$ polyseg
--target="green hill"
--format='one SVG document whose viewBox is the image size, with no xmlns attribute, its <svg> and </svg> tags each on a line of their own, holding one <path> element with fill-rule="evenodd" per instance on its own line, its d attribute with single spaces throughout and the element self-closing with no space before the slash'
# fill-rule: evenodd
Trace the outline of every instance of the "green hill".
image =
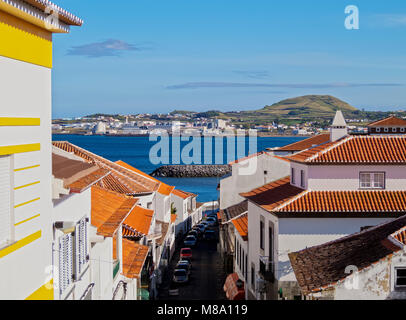
<svg viewBox="0 0 406 320">
<path fill-rule="evenodd" d="M 340 109 L 344 113 L 351 113 L 357 110 L 356 108 L 341 100 L 329 95 L 308 95 L 284 100 L 270 106 L 266 106 L 262 109 L 255 112 L 257 112 L 281 117 L 286 116 L 289 118 L 298 116 L 307 118 L 310 117 L 333 117 L 336 111 Z"/>
<path fill-rule="evenodd" d="M 226 112 L 218 117 L 231 119 L 235 122 L 247 124 L 266 124 L 273 121 L 281 122 L 287 124 L 302 123 L 308 121 L 326 121 L 330 122 L 333 118 L 337 110 L 343 111 L 344 115 L 349 117 L 356 116 L 360 111 L 343 101 L 332 96 L 326 95 L 308 95 L 299 97 L 287 99 L 258 110 L 235 112 Z"/>
</svg>

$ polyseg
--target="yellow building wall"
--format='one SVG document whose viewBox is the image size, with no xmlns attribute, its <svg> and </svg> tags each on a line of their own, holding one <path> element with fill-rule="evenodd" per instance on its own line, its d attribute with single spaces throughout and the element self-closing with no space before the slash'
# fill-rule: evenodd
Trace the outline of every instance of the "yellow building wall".
<svg viewBox="0 0 406 320">
<path fill-rule="evenodd" d="M 12 156 L 12 201 L 13 239 L 9 246 L 0 248 L 0 299 L 20 300 L 21 299 L 45 300 L 53 299 L 52 250 L 52 201 L 51 178 L 52 174 L 51 157 L 51 78 L 52 56 L 52 33 L 4 12 L 0 9 L 0 86 L 1 90 L 0 101 L 0 156 Z"/>
</svg>

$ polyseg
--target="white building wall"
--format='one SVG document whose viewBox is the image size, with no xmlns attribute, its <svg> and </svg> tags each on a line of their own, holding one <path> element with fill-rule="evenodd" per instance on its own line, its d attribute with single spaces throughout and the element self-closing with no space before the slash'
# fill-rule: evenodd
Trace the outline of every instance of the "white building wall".
<svg viewBox="0 0 406 320">
<path fill-rule="evenodd" d="M 262 154 L 257 157 L 253 157 L 239 163 L 232 165 L 232 176 L 225 178 L 220 181 L 220 209 L 224 209 L 245 200 L 238 194 L 241 193 L 246 192 L 270 182 L 284 177 L 290 175 L 290 166 L 289 162 L 264 154 Z"/>
<path fill-rule="evenodd" d="M 359 176 L 360 172 L 385 172 L 386 186 L 386 190 L 405 190 L 406 182 L 406 166 L 396 166 L 382 165 L 378 166 L 374 165 L 362 166 L 363 165 L 333 166 L 310 166 L 309 164 L 308 169 L 309 173 L 308 186 L 310 190 L 333 190 L 337 191 L 342 190 L 360 190 Z"/>
<path fill-rule="evenodd" d="M 40 151 L 12 155 L 13 166 L 11 171 L 14 181 L 13 189 L 23 184 L 40 181 L 40 185 L 25 188 L 14 191 L 13 207 L 20 204 L 16 202 L 41 198 L 34 202 L 15 208 L 12 213 L 14 223 L 18 223 L 35 216 L 41 215 L 14 227 L 15 236 L 13 240 L 17 242 L 30 235 L 39 234 L 39 238 L 20 248 L 0 258 L 0 299 L 25 299 L 52 279 L 52 275 L 47 270 L 52 270 L 52 264 L 51 189 L 51 73 L 50 69 L 11 59 L 0 56 L 0 76 L 1 100 L 0 117 L 23 117 L 40 118 L 41 126 L 22 126 L 18 127 L 0 126 L 0 146 L 9 146 L 25 144 L 40 143 L 42 147 Z M 13 170 L 40 164 L 40 167 L 15 172 Z"/>
</svg>

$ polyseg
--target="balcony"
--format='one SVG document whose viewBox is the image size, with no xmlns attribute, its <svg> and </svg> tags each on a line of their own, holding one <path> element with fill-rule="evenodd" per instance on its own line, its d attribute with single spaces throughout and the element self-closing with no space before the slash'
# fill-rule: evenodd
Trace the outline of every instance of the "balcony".
<svg viewBox="0 0 406 320">
<path fill-rule="evenodd" d="M 275 280 L 275 263 L 268 258 L 270 257 L 260 257 L 260 261 L 259 266 L 260 264 L 259 273 L 259 274 L 265 281 L 273 283 Z"/>
</svg>

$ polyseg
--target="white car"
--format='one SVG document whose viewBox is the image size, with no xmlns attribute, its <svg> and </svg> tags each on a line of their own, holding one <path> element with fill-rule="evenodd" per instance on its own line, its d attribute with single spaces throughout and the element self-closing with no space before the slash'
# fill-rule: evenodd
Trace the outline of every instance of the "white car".
<svg viewBox="0 0 406 320">
<path fill-rule="evenodd" d="M 195 246 L 197 241 L 196 237 L 192 235 L 188 235 L 185 239 L 184 241 L 184 245 L 190 247 L 191 247 Z"/>
<path fill-rule="evenodd" d="M 174 270 L 173 278 L 173 282 L 176 283 L 187 283 L 189 280 L 188 272 L 186 270 L 182 269 L 178 269 Z"/>
</svg>

